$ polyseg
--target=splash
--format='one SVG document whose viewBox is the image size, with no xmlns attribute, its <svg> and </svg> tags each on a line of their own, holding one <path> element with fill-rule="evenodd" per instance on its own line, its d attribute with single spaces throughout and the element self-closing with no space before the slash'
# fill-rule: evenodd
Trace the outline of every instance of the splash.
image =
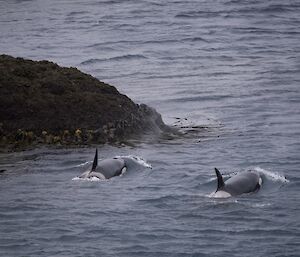
<svg viewBox="0 0 300 257">
<path fill-rule="evenodd" d="M 270 203 L 256 203 L 251 205 L 253 206 L 251 207 L 258 208 L 262 208 L 267 207 L 273 205 Z"/>
<path fill-rule="evenodd" d="M 284 183 L 288 183 L 290 182 L 285 176 L 280 174 L 276 172 L 272 172 L 261 168 L 259 167 L 255 167 L 254 170 L 255 171 L 261 174 L 263 174 L 267 177 L 273 181 L 277 182 L 278 181 Z"/>
<path fill-rule="evenodd" d="M 204 197 L 205 197 L 211 200 L 209 200 L 209 201 L 215 204 L 225 204 L 238 203 L 238 200 L 235 198 L 231 196 L 225 195 L 216 195 L 216 192 L 213 192 L 209 194 L 205 194 Z"/>
<path fill-rule="evenodd" d="M 92 163 L 92 161 L 88 161 L 83 163 L 82 163 L 75 166 L 75 167 L 79 167 L 86 166 L 88 164 Z"/>
<path fill-rule="evenodd" d="M 150 164 L 145 160 L 141 157 L 132 155 L 127 155 L 129 156 L 117 156 L 114 158 L 120 158 L 126 160 L 124 161 L 128 160 L 131 161 L 136 164 L 137 164 L 146 168 L 148 168 L 152 169 L 152 165 Z"/>
<path fill-rule="evenodd" d="M 216 191 L 218 192 L 213 192 L 207 196 L 210 198 L 218 198 L 225 199 L 230 197 L 232 196 L 228 193 L 224 191 Z"/>
<path fill-rule="evenodd" d="M 72 181 L 89 181 L 93 182 L 104 181 L 107 179 L 101 179 L 97 177 L 85 178 L 76 177 L 72 178 Z"/>
</svg>

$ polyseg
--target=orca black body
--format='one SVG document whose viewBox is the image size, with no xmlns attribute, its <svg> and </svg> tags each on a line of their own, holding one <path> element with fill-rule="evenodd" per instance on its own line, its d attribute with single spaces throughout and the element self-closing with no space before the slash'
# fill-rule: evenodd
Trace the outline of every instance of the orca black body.
<svg viewBox="0 0 300 257">
<path fill-rule="evenodd" d="M 223 178 L 221 174 L 217 168 L 215 168 L 215 171 L 217 176 L 218 184 L 217 189 L 214 195 L 216 197 L 224 198 L 227 197 L 240 195 L 245 193 L 249 193 L 258 191 L 261 186 L 262 182 L 262 180 L 258 173 L 254 172 L 242 172 L 230 178 L 226 181 L 224 182 Z"/>
<path fill-rule="evenodd" d="M 97 148 L 96 150 L 93 163 L 92 168 L 82 173 L 79 177 L 84 179 L 87 178 L 91 178 L 95 177 L 101 179 L 109 179 L 113 177 L 122 175 L 127 169 L 134 169 L 134 167 L 139 166 L 148 168 L 152 168 L 150 164 L 148 164 L 139 157 L 133 156 L 124 156 L 107 159 L 102 160 L 98 162 L 98 153 Z"/>
<path fill-rule="evenodd" d="M 126 171 L 126 166 L 125 161 L 121 158 L 119 158 L 105 159 L 99 162 L 98 161 L 98 152 L 96 148 L 95 156 L 91 170 L 86 171 L 81 175 L 78 177 L 83 178 L 89 178 L 96 177 L 100 179 L 107 179 L 111 178 L 115 176 L 119 176 L 120 175 Z"/>
</svg>

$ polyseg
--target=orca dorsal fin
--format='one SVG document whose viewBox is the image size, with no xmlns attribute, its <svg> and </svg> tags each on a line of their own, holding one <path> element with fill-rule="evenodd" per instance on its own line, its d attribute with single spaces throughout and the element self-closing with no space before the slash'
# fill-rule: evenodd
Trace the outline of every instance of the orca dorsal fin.
<svg viewBox="0 0 300 257">
<path fill-rule="evenodd" d="M 96 168 L 98 164 L 98 151 L 96 147 L 96 150 L 95 155 L 92 167 L 91 172 L 96 170 Z"/>
<path fill-rule="evenodd" d="M 223 178 L 220 172 L 217 168 L 215 168 L 216 176 L 217 174 L 218 184 L 217 188 L 216 192 L 217 191 L 224 187 L 225 184 L 224 183 Z"/>
</svg>

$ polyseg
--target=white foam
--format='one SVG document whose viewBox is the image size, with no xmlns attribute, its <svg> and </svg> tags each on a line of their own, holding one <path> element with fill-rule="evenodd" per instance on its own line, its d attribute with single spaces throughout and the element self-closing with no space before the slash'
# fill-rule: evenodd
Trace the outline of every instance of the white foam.
<svg viewBox="0 0 300 257">
<path fill-rule="evenodd" d="M 86 166 L 88 164 L 92 163 L 92 161 L 88 161 L 83 163 L 82 163 L 75 166 L 75 167 L 79 167 Z"/>
<path fill-rule="evenodd" d="M 138 156 L 130 155 L 126 156 L 116 156 L 116 158 L 126 159 L 130 159 L 131 160 L 137 164 L 147 168 L 152 168 L 152 165 L 147 162 L 142 158 Z"/>
<path fill-rule="evenodd" d="M 124 166 L 123 169 L 121 171 L 121 175 L 119 176 L 123 176 L 127 170 L 126 166 L 125 168 Z"/>
<path fill-rule="evenodd" d="M 207 182 L 211 182 L 216 180 L 216 177 L 212 177 L 208 179 Z"/>
<path fill-rule="evenodd" d="M 93 181 L 91 182 L 105 181 L 105 179 L 101 179 L 97 177 L 85 178 L 76 177 L 72 178 L 72 181 Z"/>
<path fill-rule="evenodd" d="M 261 208 L 269 206 L 271 206 L 271 203 L 256 203 L 252 205 L 253 207 L 257 208 Z"/>
<path fill-rule="evenodd" d="M 272 172 L 261 168 L 259 167 L 255 167 L 254 169 L 255 171 L 265 175 L 266 176 L 273 181 L 278 181 L 284 183 L 288 183 L 290 182 L 285 176 L 280 174 L 276 172 Z"/>
</svg>

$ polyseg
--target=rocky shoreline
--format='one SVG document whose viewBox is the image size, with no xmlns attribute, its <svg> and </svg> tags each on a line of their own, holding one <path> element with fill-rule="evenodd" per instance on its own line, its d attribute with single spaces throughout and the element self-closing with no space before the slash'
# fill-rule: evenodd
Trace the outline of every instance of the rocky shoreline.
<svg viewBox="0 0 300 257">
<path fill-rule="evenodd" d="M 126 96 L 119 93 L 116 88 L 100 81 L 90 75 L 84 73 L 75 68 L 61 67 L 54 63 L 47 61 L 33 61 L 0 54 L 0 150 L 9 149 L 13 151 L 36 145 L 60 145 L 64 146 L 77 145 L 102 144 L 106 143 L 121 144 L 134 137 L 138 137 L 148 133 L 157 134 L 171 129 L 163 123 L 160 113 L 159 115 L 153 108 L 143 104 L 138 105 Z"/>
</svg>

